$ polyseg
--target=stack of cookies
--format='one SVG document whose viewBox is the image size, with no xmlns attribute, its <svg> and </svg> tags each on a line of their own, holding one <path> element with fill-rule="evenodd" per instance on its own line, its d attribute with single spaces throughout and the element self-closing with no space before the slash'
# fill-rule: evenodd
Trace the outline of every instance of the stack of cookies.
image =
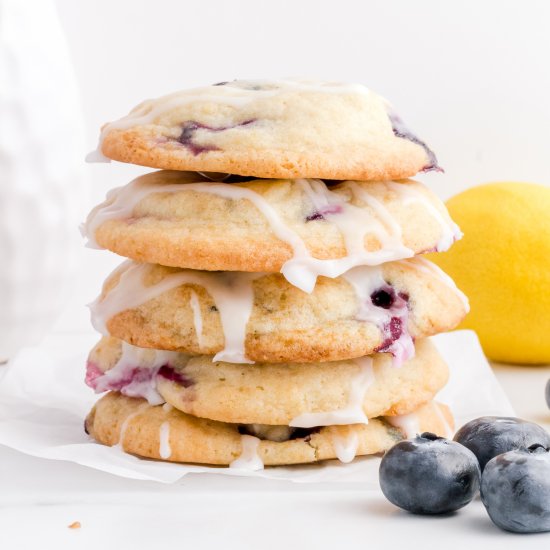
<svg viewBox="0 0 550 550">
<path fill-rule="evenodd" d="M 256 469 L 269 465 L 308 463 L 335 458 L 347 463 L 357 456 L 383 452 L 402 439 L 424 430 L 446 435 L 454 424 L 449 408 L 432 400 L 448 379 L 447 367 L 428 337 L 456 326 L 467 312 L 467 301 L 445 274 L 418 254 L 446 250 L 461 234 L 439 199 L 422 184 L 406 179 L 420 171 L 439 169 L 434 154 L 402 124 L 384 99 L 360 85 L 294 80 L 224 82 L 143 102 L 127 116 L 104 126 L 95 160 L 112 159 L 159 169 L 110 192 L 106 200 L 90 213 L 84 229 L 91 246 L 108 249 L 128 259 L 106 279 L 100 296 L 91 306 L 93 326 L 104 336 L 90 353 L 85 381 L 97 392 L 106 392 L 87 417 L 86 429 L 97 441 L 146 458 Z"/>
</svg>

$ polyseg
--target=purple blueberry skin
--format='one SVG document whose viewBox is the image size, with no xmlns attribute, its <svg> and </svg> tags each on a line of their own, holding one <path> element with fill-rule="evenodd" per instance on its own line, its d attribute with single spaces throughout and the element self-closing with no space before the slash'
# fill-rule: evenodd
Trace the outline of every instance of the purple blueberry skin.
<svg viewBox="0 0 550 550">
<path fill-rule="evenodd" d="M 372 302 L 374 306 L 383 308 L 384 309 L 390 309 L 394 304 L 396 297 L 395 291 L 392 287 L 388 286 L 388 287 L 379 289 L 373 292 L 370 297 Z"/>
<path fill-rule="evenodd" d="M 550 408 L 550 379 L 549 379 L 546 385 L 545 394 L 546 402 L 548 407 Z"/>
<path fill-rule="evenodd" d="M 428 164 L 422 168 L 423 172 L 433 171 L 440 172 L 445 172 L 438 164 L 437 158 L 432 150 L 428 147 L 426 143 L 421 140 L 412 132 L 407 128 L 401 119 L 396 113 L 390 112 L 388 116 L 392 125 L 393 132 L 396 137 L 408 140 L 420 146 L 424 149 L 428 159 Z"/>
<path fill-rule="evenodd" d="M 477 457 L 482 472 L 489 461 L 496 456 L 515 449 L 526 448 L 537 443 L 550 447 L 550 434 L 540 426 L 535 423 L 512 417 L 504 417 L 484 416 L 471 421 L 460 428 L 454 437 L 454 441 L 460 443 L 472 451 Z"/>
<path fill-rule="evenodd" d="M 382 458 L 379 471 L 380 486 L 387 499 L 395 505 L 407 511 L 417 514 L 442 514 L 456 511 L 469 503 L 479 491 L 480 473 L 478 461 L 472 452 L 457 443 L 426 432 L 412 439 L 403 441 L 393 446 Z"/>
<path fill-rule="evenodd" d="M 158 370 L 157 376 L 161 377 L 181 385 L 186 388 L 194 385 L 194 381 L 190 378 L 180 371 L 176 371 L 175 369 L 168 365 L 164 365 Z"/>
<path fill-rule="evenodd" d="M 550 454 L 549 449 L 537 444 L 525 449 L 517 449 L 499 455 L 488 462 L 482 474 L 481 489 L 481 499 L 492 521 L 500 528 L 517 533 L 534 533 L 550 531 Z"/>
</svg>

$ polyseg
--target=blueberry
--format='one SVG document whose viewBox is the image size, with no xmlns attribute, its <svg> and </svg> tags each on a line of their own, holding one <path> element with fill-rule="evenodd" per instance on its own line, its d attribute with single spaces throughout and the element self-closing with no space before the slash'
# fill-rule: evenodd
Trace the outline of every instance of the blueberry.
<svg viewBox="0 0 550 550">
<path fill-rule="evenodd" d="M 325 220 L 324 216 L 318 211 L 314 211 L 312 214 L 308 215 L 305 219 L 306 222 L 318 220 Z"/>
<path fill-rule="evenodd" d="M 189 377 L 184 374 L 181 369 L 177 370 L 168 365 L 164 365 L 158 370 L 157 376 L 161 377 L 181 385 L 186 388 L 193 386 L 195 382 Z"/>
<path fill-rule="evenodd" d="M 184 122 L 181 127 L 182 129 L 181 133 L 177 140 L 180 144 L 184 146 L 195 156 L 205 152 L 220 150 L 218 146 L 212 145 L 201 145 L 194 142 L 195 132 L 198 130 L 206 130 L 212 132 L 221 132 L 230 129 L 240 127 L 247 126 L 256 122 L 256 119 L 250 119 L 233 125 L 218 127 L 213 127 L 193 120 Z"/>
<path fill-rule="evenodd" d="M 395 301 L 396 297 L 396 293 L 392 287 L 387 287 L 385 288 L 381 288 L 373 292 L 370 297 L 373 305 L 380 307 L 384 309 L 390 309 L 393 305 Z"/>
<path fill-rule="evenodd" d="M 525 448 L 537 443 L 550 447 L 550 435 L 540 425 L 517 418 L 485 416 L 471 421 L 458 430 L 454 437 L 455 441 L 465 446 L 475 454 L 479 462 L 482 472 L 489 460 L 498 455 L 521 447 Z"/>
<path fill-rule="evenodd" d="M 401 318 L 395 316 L 390 318 L 390 321 L 384 325 L 382 331 L 384 335 L 384 339 L 382 343 L 377 350 L 377 352 L 388 352 L 392 349 L 392 344 L 400 338 L 403 334 L 403 323 Z"/>
<path fill-rule="evenodd" d="M 550 408 L 550 379 L 549 379 L 546 385 L 545 395 L 546 399 L 547 406 Z"/>
<path fill-rule="evenodd" d="M 443 169 L 438 164 L 437 159 L 433 151 L 428 147 L 426 143 L 421 140 L 407 128 L 401 119 L 397 114 L 392 112 L 388 114 L 392 127 L 393 132 L 396 137 L 408 140 L 420 146 L 425 150 L 428 160 L 428 164 L 422 168 L 422 172 L 432 171 L 443 172 Z"/>
<path fill-rule="evenodd" d="M 458 510 L 470 502 L 478 492 L 480 480 L 480 472 L 478 463 L 474 454 L 460 444 L 437 436 L 428 431 L 412 439 L 402 441 L 391 448 L 382 459 L 379 471 L 379 479 L 382 492 L 393 504 L 410 512 L 420 514 L 441 514 Z"/>
<path fill-rule="evenodd" d="M 550 453 L 548 448 L 536 443 L 528 448 L 513 450 L 499 455 L 488 462 L 482 475 L 481 488 L 481 499 L 492 521 L 502 529 L 518 533 L 532 533 L 550 531 Z"/>
</svg>

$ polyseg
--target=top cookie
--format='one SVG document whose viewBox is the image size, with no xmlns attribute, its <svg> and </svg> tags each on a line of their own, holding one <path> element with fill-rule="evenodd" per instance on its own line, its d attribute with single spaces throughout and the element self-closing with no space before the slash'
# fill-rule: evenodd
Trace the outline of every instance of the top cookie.
<svg viewBox="0 0 550 550">
<path fill-rule="evenodd" d="M 434 153 L 418 138 L 407 129 L 385 100 L 362 85 L 300 80 L 236 80 L 178 92 L 141 103 L 126 116 L 103 126 L 98 149 L 100 157 L 157 168 L 225 173 L 268 178 L 314 178 L 368 180 L 400 179 L 412 176 L 418 172 L 439 169 Z M 98 155 L 90 155 L 89 160 L 98 160 Z"/>
</svg>

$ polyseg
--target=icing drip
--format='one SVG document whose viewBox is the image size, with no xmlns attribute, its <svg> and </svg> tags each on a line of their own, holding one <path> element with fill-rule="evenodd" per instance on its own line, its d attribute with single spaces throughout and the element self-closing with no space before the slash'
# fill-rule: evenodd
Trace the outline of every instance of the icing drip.
<svg viewBox="0 0 550 550">
<path fill-rule="evenodd" d="M 168 403 L 164 403 L 162 406 L 164 412 L 168 413 L 173 410 L 173 406 L 172 405 Z"/>
<path fill-rule="evenodd" d="M 342 463 L 350 463 L 355 458 L 359 444 L 359 439 L 358 435 L 355 431 L 349 430 L 348 434 L 344 436 L 336 429 L 331 429 L 332 444 L 337 457 Z"/>
<path fill-rule="evenodd" d="M 441 228 L 442 235 L 435 248 L 435 251 L 440 252 L 448 250 L 454 242 L 460 239 L 463 235 L 457 224 L 450 220 L 446 221 L 441 213 L 427 198 L 420 190 L 416 189 L 405 183 L 400 183 L 388 182 L 389 187 L 400 196 L 400 201 L 405 205 L 414 202 L 422 204 L 423 206 L 439 224 Z"/>
<path fill-rule="evenodd" d="M 122 341 L 121 348 L 121 355 L 114 367 L 104 372 L 93 366 L 87 371 L 86 383 L 98 393 L 111 390 L 118 391 L 129 397 L 143 397 L 152 405 L 163 404 L 164 400 L 156 390 L 156 377 L 162 367 L 173 363 L 179 354 L 175 352 L 152 350 L 136 347 Z"/>
<path fill-rule="evenodd" d="M 342 275 L 353 287 L 360 303 L 359 311 L 356 315 L 356 320 L 371 322 L 379 327 L 383 334 L 384 340 L 377 351 L 392 353 L 394 360 L 394 365 L 399 366 L 405 361 L 414 356 L 414 343 L 407 329 L 408 313 L 408 303 L 406 298 L 401 295 L 396 295 L 394 289 L 387 284 L 383 277 L 380 267 L 363 266 L 355 268 Z M 374 304 L 372 297 L 376 295 L 375 291 L 387 288 L 392 294 L 392 304 L 388 307 L 381 307 Z"/>
<path fill-rule="evenodd" d="M 230 468 L 256 471 L 265 468 L 262 460 L 258 453 L 258 448 L 260 443 L 260 439 L 256 437 L 248 435 L 241 435 L 241 444 L 242 448 L 241 455 L 230 464 Z"/>
<path fill-rule="evenodd" d="M 193 290 L 191 290 L 190 295 L 190 305 L 193 312 L 193 316 L 195 331 L 199 347 L 203 348 L 203 333 L 202 335 L 203 324 L 199 301 L 196 292 Z"/>
<path fill-rule="evenodd" d="M 401 229 L 381 202 L 372 197 L 353 182 L 349 183 L 353 194 L 372 208 L 379 219 L 375 218 L 367 212 L 346 202 L 338 194 L 331 192 L 322 180 L 296 180 L 318 211 L 319 215 L 335 224 L 342 233 L 348 254 L 342 258 L 330 260 L 322 260 L 312 257 L 303 239 L 285 223 L 276 210 L 259 194 L 250 189 L 237 186 L 210 182 L 156 185 L 134 180 L 125 187 L 112 190 L 107 196 L 106 206 L 101 205 L 92 210 L 83 228 L 83 233 L 88 237 L 88 247 L 99 248 L 94 236 L 97 228 L 108 219 L 130 219 L 135 206 L 150 193 L 160 193 L 190 191 L 209 193 L 231 200 L 249 200 L 264 216 L 276 237 L 290 246 L 294 256 L 282 266 L 281 272 L 290 283 L 308 293 L 312 292 L 318 275 L 334 278 L 357 266 L 376 265 L 414 256 L 413 251 L 402 244 Z M 370 230 L 380 242 L 381 248 L 376 251 L 366 251 L 364 245 L 364 237 Z"/>
<path fill-rule="evenodd" d="M 172 452 L 169 440 L 170 436 L 170 425 L 168 421 L 166 421 L 161 424 L 159 432 L 159 454 L 161 458 L 165 460 L 171 458 Z"/>
<path fill-rule="evenodd" d="M 354 424 L 368 424 L 368 419 L 363 410 L 363 406 L 367 390 L 373 384 L 374 380 L 373 361 L 371 357 L 362 357 L 354 360 L 359 368 L 359 372 L 351 384 L 348 401 L 348 405 L 343 409 L 329 412 L 311 413 L 304 413 L 294 418 L 290 421 L 289 425 L 293 427 L 310 428 L 318 426 L 343 425 Z"/>
<path fill-rule="evenodd" d="M 125 262 L 126 269 L 121 273 L 118 284 L 103 298 L 99 297 L 90 305 L 92 325 L 97 331 L 108 336 L 107 321 L 113 316 L 121 312 L 138 306 L 184 284 L 203 286 L 213 299 L 219 312 L 225 340 L 224 349 L 214 356 L 213 361 L 224 361 L 238 363 L 253 363 L 245 357 L 245 346 L 246 326 L 252 310 L 254 297 L 252 281 L 263 275 L 258 273 L 206 272 L 184 270 L 168 275 L 156 284 L 148 286 L 143 285 L 143 277 L 150 268 L 147 264 L 135 264 L 131 262 Z"/>
<path fill-rule="evenodd" d="M 405 415 L 388 416 L 384 418 L 389 424 L 400 429 L 404 433 L 406 438 L 414 438 L 420 431 L 419 420 L 417 414 L 413 412 Z"/>
<path fill-rule="evenodd" d="M 464 293 L 458 289 L 455 283 L 451 277 L 435 264 L 421 257 L 416 257 L 414 262 L 409 260 L 405 260 L 409 266 L 417 270 L 438 278 L 452 290 L 461 301 L 464 307 L 466 312 L 469 312 L 470 308 L 468 299 Z"/>
<path fill-rule="evenodd" d="M 119 439 L 117 443 L 114 447 L 118 447 L 120 450 L 124 451 L 124 447 L 123 445 L 126 432 L 129 425 L 131 421 L 149 407 L 149 403 L 141 403 L 135 411 L 127 416 L 123 422 L 120 429 L 119 435 Z"/>
</svg>

